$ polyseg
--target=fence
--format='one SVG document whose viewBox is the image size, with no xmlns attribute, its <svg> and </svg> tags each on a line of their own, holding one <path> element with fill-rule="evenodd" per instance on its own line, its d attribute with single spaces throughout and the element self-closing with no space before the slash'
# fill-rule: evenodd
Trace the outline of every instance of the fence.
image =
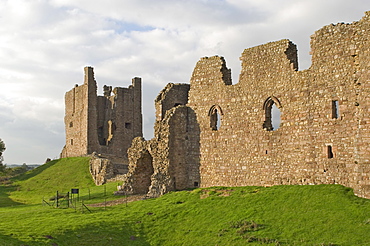
<svg viewBox="0 0 370 246">
<path fill-rule="evenodd" d="M 64 193 L 57 191 L 54 196 L 47 200 L 43 197 L 42 204 L 43 206 L 47 206 L 55 208 L 72 208 L 76 210 L 79 209 L 83 212 L 86 211 L 92 212 L 86 205 L 83 201 L 87 201 L 92 199 L 103 200 L 106 205 L 107 197 L 107 189 L 106 184 L 102 186 L 98 186 L 90 188 L 78 189 L 71 189 L 71 191 Z"/>
</svg>

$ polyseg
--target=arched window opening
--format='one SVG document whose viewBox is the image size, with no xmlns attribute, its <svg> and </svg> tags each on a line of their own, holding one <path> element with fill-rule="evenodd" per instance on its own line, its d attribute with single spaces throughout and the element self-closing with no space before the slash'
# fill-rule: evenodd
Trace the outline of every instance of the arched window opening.
<svg viewBox="0 0 370 246">
<path fill-rule="evenodd" d="M 272 124 L 273 130 L 277 130 L 280 126 L 281 119 L 280 118 L 281 114 L 280 109 L 275 105 L 277 104 L 273 103 L 271 111 L 272 115 L 271 121 L 272 119 Z"/>
<path fill-rule="evenodd" d="M 279 100 L 275 97 L 270 97 L 265 101 L 264 106 L 265 116 L 265 120 L 262 127 L 268 131 L 273 131 L 277 130 L 280 126 L 281 120 L 280 116 L 281 116 L 280 108 L 281 106 Z"/>
<path fill-rule="evenodd" d="M 221 121 L 220 116 L 217 109 L 215 109 L 211 115 L 210 122 L 211 120 L 210 125 L 211 129 L 216 131 L 219 130 L 219 129 L 221 125 Z"/>
<path fill-rule="evenodd" d="M 209 112 L 210 122 L 210 128 L 215 131 L 219 130 L 221 126 L 221 117 L 223 114 L 221 108 L 217 105 L 213 105 L 215 106 L 212 106 Z"/>
<path fill-rule="evenodd" d="M 217 126 L 216 124 L 218 130 L 219 128 L 220 130 L 221 124 L 221 116 L 217 111 Z"/>
</svg>

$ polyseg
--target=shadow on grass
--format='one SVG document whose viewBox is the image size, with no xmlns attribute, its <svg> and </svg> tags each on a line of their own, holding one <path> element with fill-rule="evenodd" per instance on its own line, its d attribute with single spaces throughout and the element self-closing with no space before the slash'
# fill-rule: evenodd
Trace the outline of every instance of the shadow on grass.
<svg viewBox="0 0 370 246">
<path fill-rule="evenodd" d="M 22 205 L 22 203 L 20 203 L 16 202 L 9 198 L 9 197 L 8 193 L 15 190 L 14 186 L 10 186 L 4 187 L 5 186 L 0 186 L 0 207 L 5 207 L 18 205 Z"/>
<path fill-rule="evenodd" d="M 28 244 L 24 242 L 17 239 L 10 237 L 12 236 L 8 236 L 1 234 L 0 235 L 0 246 L 15 246 L 26 245 Z"/>
<path fill-rule="evenodd" d="M 66 230 L 63 234 L 57 235 L 50 235 L 50 239 L 47 243 L 54 245 L 62 246 L 77 245 L 81 246 L 102 245 L 107 245 L 118 246 L 122 245 L 139 246 L 145 246 L 151 244 L 146 240 L 145 236 L 141 231 L 140 221 L 133 221 L 126 224 L 119 223 L 115 225 L 108 225 L 104 223 L 101 223 L 97 225 L 91 225 L 78 229 L 70 230 Z"/>
</svg>

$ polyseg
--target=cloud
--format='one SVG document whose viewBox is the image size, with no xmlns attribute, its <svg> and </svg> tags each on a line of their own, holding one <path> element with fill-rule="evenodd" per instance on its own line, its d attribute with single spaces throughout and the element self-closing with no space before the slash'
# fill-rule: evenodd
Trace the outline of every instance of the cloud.
<svg viewBox="0 0 370 246">
<path fill-rule="evenodd" d="M 104 84 L 125 87 L 131 84 L 131 77 L 141 77 L 143 81 L 143 99 L 144 131 L 146 139 L 152 137 L 154 118 L 154 99 L 161 89 L 169 82 L 189 82 L 192 70 L 200 57 L 216 55 L 224 56 L 228 65 L 232 69 L 233 81 L 237 82 L 240 69 L 239 57 L 244 49 L 271 41 L 288 38 L 298 45 L 301 68 L 306 68 L 310 66 L 309 45 L 310 36 L 316 30 L 327 24 L 339 22 L 350 22 L 361 19 L 364 11 L 370 10 L 369 0 L 330 0 L 326 1 L 308 0 L 188 0 L 184 1 L 148 0 L 122 1 L 116 0 L 98 1 L 76 0 L 0 0 L 0 138 L 4 139 L 8 149 L 4 152 L 5 163 L 41 163 L 48 157 L 57 157 L 64 144 L 64 93 L 75 85 L 83 83 L 83 66 L 94 66 L 100 94 Z"/>
<path fill-rule="evenodd" d="M 257 21 L 262 19 L 258 12 L 257 13 L 253 7 L 241 9 L 239 7 L 222 0 L 212 0 L 201 1 L 197 0 L 177 1 L 171 1 L 161 0 L 153 1 L 149 0 L 129 1 L 106 1 L 104 5 L 97 1 L 92 2 L 87 0 L 56 0 L 52 2 L 57 6 L 64 6 L 81 8 L 102 17 L 107 17 L 129 23 L 134 23 L 143 26 L 151 26 L 175 30 L 181 30 L 196 26 L 201 27 L 218 26 L 222 27 L 231 24 L 236 24 L 247 21 Z M 244 6 L 250 6 L 249 1 L 245 1 Z"/>
<path fill-rule="evenodd" d="M 55 157 L 63 143 L 63 125 L 60 119 L 60 112 L 55 112 L 53 109 L 63 110 L 61 103 L 57 103 L 48 99 L 40 100 L 40 98 L 26 98 L 13 100 L 5 99 L 0 100 L 0 131 L 2 140 L 5 142 L 7 150 L 4 153 L 5 163 L 10 163 L 7 158 L 17 160 L 17 163 L 34 163 L 33 159 L 38 161 L 34 162 L 39 163 L 47 157 Z M 49 156 L 53 153 L 53 156 Z"/>
</svg>

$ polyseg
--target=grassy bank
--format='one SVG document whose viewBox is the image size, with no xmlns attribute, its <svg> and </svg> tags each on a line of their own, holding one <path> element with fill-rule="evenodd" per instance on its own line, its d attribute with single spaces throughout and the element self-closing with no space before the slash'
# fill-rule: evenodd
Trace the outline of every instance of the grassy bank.
<svg viewBox="0 0 370 246">
<path fill-rule="evenodd" d="M 92 203 L 104 201 L 105 196 L 107 200 L 116 199 L 113 195 L 113 191 L 115 191 L 118 183 L 111 183 L 104 186 L 95 186 L 93 181 L 89 172 L 89 157 L 75 157 L 73 158 L 65 158 L 49 162 L 39 167 L 13 179 L 12 184 L 4 188 L 8 196 L 0 196 L 1 201 L 0 206 L 5 206 L 21 204 L 40 204 L 43 200 L 48 201 L 51 197 L 55 197 L 57 192 L 64 194 L 68 192 L 73 188 L 79 188 L 79 198 L 87 203 Z"/>
<path fill-rule="evenodd" d="M 76 209 L 57 209 L 37 203 L 40 194 L 26 194 L 25 187 L 33 187 L 30 181 L 48 170 L 53 169 L 57 162 L 36 175 L 24 176 L 13 183 L 18 187 L 22 187 L 18 191 L 12 187 L 0 187 L 0 199 L 8 198 L 8 205 L 0 207 L 0 245 L 199 245 L 370 245 L 370 200 L 359 198 L 354 195 L 351 189 L 338 185 L 299 186 L 251 187 L 217 187 L 187 191 L 173 192 L 156 199 L 143 200 L 111 207 L 89 207 L 91 211 Z M 90 186 L 91 196 L 97 196 L 96 201 L 101 200 L 102 187 Z M 105 190 L 113 190 L 116 184 L 109 184 Z M 84 180 L 81 186 L 86 185 L 84 189 L 90 188 Z M 77 188 L 81 184 L 73 183 Z"/>
</svg>

